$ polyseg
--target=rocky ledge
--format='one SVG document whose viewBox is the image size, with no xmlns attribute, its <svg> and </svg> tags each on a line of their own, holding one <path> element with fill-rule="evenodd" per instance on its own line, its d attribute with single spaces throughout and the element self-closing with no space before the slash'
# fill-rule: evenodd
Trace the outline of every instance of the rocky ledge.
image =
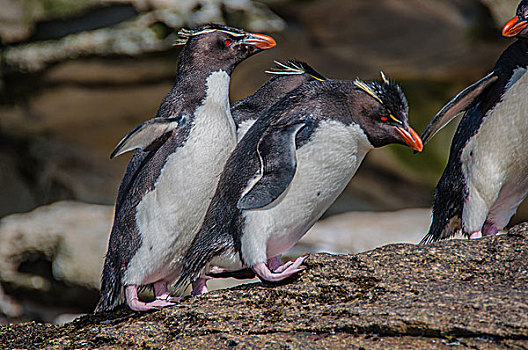
<svg viewBox="0 0 528 350">
<path fill-rule="evenodd" d="M 32 323 L 4 326 L 0 327 L 0 343 L 5 348 L 212 348 L 275 348 L 298 349 L 314 348 L 427 349 L 468 348 L 479 349 L 528 348 L 528 282 L 528 223 L 510 229 L 509 234 L 477 240 L 451 240 L 424 246 L 406 244 L 390 245 L 357 255 L 314 254 L 306 261 L 307 269 L 299 277 L 284 285 L 249 284 L 189 299 L 173 307 L 143 314 L 135 313 L 124 308 L 105 315 L 87 315 L 61 326 Z"/>
</svg>

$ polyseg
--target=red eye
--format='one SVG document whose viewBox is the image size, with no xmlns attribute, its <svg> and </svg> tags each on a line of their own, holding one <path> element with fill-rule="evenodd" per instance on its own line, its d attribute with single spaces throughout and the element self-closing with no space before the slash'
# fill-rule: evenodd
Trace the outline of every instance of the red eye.
<svg viewBox="0 0 528 350">
<path fill-rule="evenodd" d="M 227 39 L 224 41 L 224 43 L 227 47 L 228 46 L 231 44 L 231 40 Z"/>
<path fill-rule="evenodd" d="M 385 122 L 388 121 L 388 118 L 384 116 L 382 116 L 381 119 L 381 121 Z"/>
</svg>

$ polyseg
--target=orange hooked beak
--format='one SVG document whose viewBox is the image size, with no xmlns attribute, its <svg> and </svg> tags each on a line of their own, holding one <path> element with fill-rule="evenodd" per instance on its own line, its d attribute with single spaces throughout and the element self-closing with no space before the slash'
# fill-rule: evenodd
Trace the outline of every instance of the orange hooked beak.
<svg viewBox="0 0 528 350">
<path fill-rule="evenodd" d="M 502 35 L 505 37 L 514 37 L 517 35 L 522 31 L 528 26 L 528 21 L 524 20 L 522 21 L 516 16 L 509 20 L 504 26 L 502 30 Z"/>
<path fill-rule="evenodd" d="M 421 139 L 419 135 L 410 127 L 408 127 L 407 131 L 405 128 L 401 127 L 395 127 L 398 132 L 402 137 L 407 145 L 417 152 L 421 152 L 423 148 L 423 144 Z"/>
<path fill-rule="evenodd" d="M 262 50 L 268 49 L 272 48 L 276 46 L 276 42 L 272 37 L 262 34 L 252 34 L 246 38 L 243 42 L 245 44 L 250 45 Z"/>
</svg>

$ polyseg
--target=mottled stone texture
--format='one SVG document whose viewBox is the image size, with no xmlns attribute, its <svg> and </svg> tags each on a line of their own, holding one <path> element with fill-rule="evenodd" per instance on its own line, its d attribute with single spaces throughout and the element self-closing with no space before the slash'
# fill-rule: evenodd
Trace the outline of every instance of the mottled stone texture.
<svg viewBox="0 0 528 350">
<path fill-rule="evenodd" d="M 474 348 L 479 349 L 528 348 L 528 253 L 526 249 L 528 223 L 514 228 L 506 235 L 475 240 L 453 240 L 422 246 L 403 244 L 391 245 L 353 256 L 313 255 L 306 261 L 307 269 L 299 278 L 282 285 L 252 284 L 216 292 L 186 300 L 177 306 L 150 313 L 139 314 L 123 309 L 110 314 L 83 317 L 63 326 L 54 326 L 32 323 L 0 327 L 0 343 L 6 348 L 196 348 L 219 349 L 266 348 L 305 349 L 309 348 L 422 349 Z"/>
</svg>

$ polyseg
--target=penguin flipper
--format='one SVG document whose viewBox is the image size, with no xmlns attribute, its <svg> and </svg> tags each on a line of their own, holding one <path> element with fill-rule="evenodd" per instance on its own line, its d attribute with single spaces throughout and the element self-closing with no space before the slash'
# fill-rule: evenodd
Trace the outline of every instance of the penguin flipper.
<svg viewBox="0 0 528 350">
<path fill-rule="evenodd" d="M 295 174 L 297 164 L 295 139 L 297 134 L 306 124 L 306 122 L 298 122 L 294 124 L 278 125 L 270 127 L 261 138 L 257 147 L 257 152 L 260 159 L 262 176 L 244 196 L 239 200 L 237 205 L 239 209 L 244 210 L 261 208 L 269 204 L 279 197 L 290 184 Z"/>
<path fill-rule="evenodd" d="M 478 96 L 491 84 L 495 82 L 498 78 L 494 71 L 465 89 L 456 96 L 441 109 L 427 126 L 421 136 L 422 141 L 424 145 L 441 129 L 446 125 L 460 113 L 463 112 L 473 105 L 473 103 Z"/>
<path fill-rule="evenodd" d="M 177 128 L 179 118 L 169 118 L 157 117 L 141 123 L 132 130 L 120 141 L 111 154 L 111 159 L 122 154 L 135 149 L 140 149 L 146 151 L 160 146 L 160 144 L 164 142 L 173 130 Z"/>
</svg>

